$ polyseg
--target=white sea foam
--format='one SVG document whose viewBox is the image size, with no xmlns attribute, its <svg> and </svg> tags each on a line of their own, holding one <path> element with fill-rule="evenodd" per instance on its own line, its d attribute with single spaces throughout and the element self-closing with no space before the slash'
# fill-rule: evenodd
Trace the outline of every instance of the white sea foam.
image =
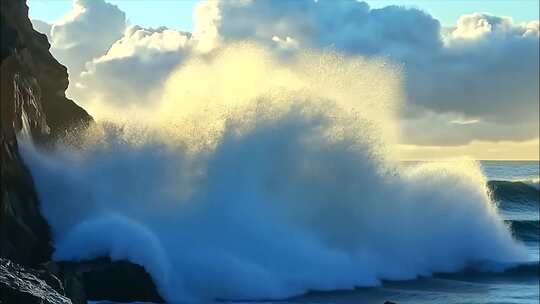
<svg viewBox="0 0 540 304">
<path fill-rule="evenodd" d="M 82 150 L 60 146 L 52 153 L 37 152 L 29 143 L 22 145 L 22 152 L 32 171 L 42 202 L 42 210 L 52 227 L 56 249 L 54 258 L 58 260 L 79 260 L 107 255 L 114 259 L 126 259 L 144 266 L 152 275 L 164 297 L 170 302 L 228 299 L 281 298 L 315 289 L 327 290 L 376 285 L 383 279 L 406 279 L 441 271 L 455 271 L 471 263 L 485 260 L 511 262 L 525 259 L 526 252 L 511 236 L 487 194 L 485 179 L 475 162 L 431 163 L 402 169 L 390 151 L 397 136 L 397 114 L 400 98 L 400 81 L 396 68 L 379 61 L 346 58 L 336 54 L 304 54 L 297 58 L 276 58 L 254 45 L 237 45 L 203 60 L 194 60 L 179 68 L 164 87 L 163 97 L 150 109 L 136 109 L 127 116 L 131 119 L 119 118 L 121 111 L 102 104 L 98 116 L 113 122 L 97 124 L 89 133 Z"/>
</svg>

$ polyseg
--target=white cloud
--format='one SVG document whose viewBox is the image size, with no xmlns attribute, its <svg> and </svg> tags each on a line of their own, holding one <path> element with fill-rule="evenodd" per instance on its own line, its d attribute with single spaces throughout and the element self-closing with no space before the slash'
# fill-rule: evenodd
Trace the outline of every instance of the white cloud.
<svg viewBox="0 0 540 304">
<path fill-rule="evenodd" d="M 153 102 L 150 97 L 160 86 L 167 76 L 192 50 L 191 35 L 187 33 L 168 29 L 164 27 L 156 29 L 149 29 L 133 26 L 126 30 L 123 37 L 114 43 L 104 55 L 94 59 L 86 65 L 86 69 L 81 75 L 78 85 L 79 89 L 74 92 L 78 97 L 88 102 L 98 100 L 119 105 L 138 104 L 145 104 Z"/>
<path fill-rule="evenodd" d="M 46 22 L 40 20 L 32 19 L 31 21 L 34 29 L 39 32 L 46 35 L 50 41 L 50 34 L 52 27 L 52 25 Z"/>
<path fill-rule="evenodd" d="M 539 126 L 538 121 L 526 121 L 522 120 L 509 124 L 502 124 L 495 122 L 485 121 L 478 119 L 470 119 L 464 118 L 460 115 L 442 113 L 427 112 L 422 115 L 415 118 L 407 118 L 402 120 L 402 133 L 404 140 L 402 143 L 407 144 L 433 146 L 463 146 L 479 140 L 488 142 L 499 141 L 524 141 L 538 137 L 538 130 Z"/>
<path fill-rule="evenodd" d="M 109 49 L 106 54 L 94 60 L 94 63 L 98 63 L 118 59 L 130 57 L 137 55 L 148 60 L 154 55 L 165 52 L 174 52 L 184 48 L 188 45 L 191 34 L 183 32 L 168 29 L 164 27 L 156 29 L 146 29 L 138 26 L 134 26 L 128 28 L 125 32 L 123 37 L 115 42 Z"/>
<path fill-rule="evenodd" d="M 538 72 L 538 21 L 522 25 L 514 24 L 510 18 L 503 18 L 478 13 L 463 16 L 458 20 L 458 25 L 446 39 L 446 46 L 440 50 L 435 59 L 426 62 L 422 65 L 415 65 L 408 68 L 411 72 L 409 92 L 413 102 L 431 110 L 442 113 L 457 112 L 469 117 L 480 117 L 484 120 L 504 124 L 510 124 L 537 121 L 538 105 Z"/>
<path fill-rule="evenodd" d="M 294 42 L 295 47 L 322 48 L 330 47 L 352 55 L 375 56 L 387 57 L 402 65 L 404 69 L 408 102 L 404 115 L 409 118 L 422 117 L 429 112 L 460 115 L 464 120 L 479 119 L 484 123 L 469 126 L 469 130 L 456 130 L 459 142 L 468 142 L 472 133 L 493 139 L 509 139 L 510 132 L 499 132 L 499 128 L 506 130 L 520 129 L 520 135 L 537 136 L 538 88 L 538 20 L 516 25 L 511 18 L 494 16 L 484 13 L 477 13 L 461 16 L 454 28 L 442 28 L 437 20 L 419 10 L 393 6 L 371 10 L 367 4 L 355 1 L 311 1 L 277 2 L 268 0 L 248 1 L 211 1 L 215 8 L 213 21 L 205 23 L 214 25 L 215 29 L 211 31 L 220 35 L 218 40 L 222 42 L 248 39 L 279 48 L 288 40 Z M 447 129 L 443 124 L 434 124 L 430 129 Z M 487 124 L 491 127 L 492 134 L 488 134 Z"/>
<path fill-rule="evenodd" d="M 368 4 L 352 0 L 342 1 L 321 0 L 316 2 L 311 0 L 291 1 L 272 1 L 268 0 L 256 1 L 248 0 L 244 1 L 218 1 L 202 2 L 201 7 L 212 7 L 212 14 L 206 14 L 207 10 L 198 10 L 195 15 L 200 24 L 204 24 L 207 32 L 218 33 L 221 41 L 242 40 L 254 40 L 261 43 L 271 44 L 273 37 L 294 39 L 303 47 L 319 48 L 331 46 L 350 53 L 375 54 L 392 51 L 390 55 L 404 54 L 409 51 L 430 50 L 440 46 L 438 21 L 421 11 L 413 9 L 406 9 L 395 6 L 371 10 Z M 208 31 L 211 26 L 215 27 Z"/>
<path fill-rule="evenodd" d="M 60 19 L 53 24 L 49 35 L 51 46 L 51 51 L 56 58 L 62 63 L 67 66 L 71 81 L 77 80 L 80 73 L 84 69 L 84 65 L 89 61 L 104 54 L 114 42 L 118 40 L 122 35 L 126 26 L 126 20 L 125 13 L 117 7 L 102 0 L 74 0 L 74 5 L 73 9 Z"/>
<path fill-rule="evenodd" d="M 468 119 L 462 120 L 464 119 L 454 119 L 449 122 L 449 123 L 453 124 L 464 125 L 475 124 L 480 122 L 480 120 L 476 119 Z"/>
<path fill-rule="evenodd" d="M 395 6 L 372 10 L 367 3 L 352 1 L 307 0 L 287 1 L 253 0 L 230 1 L 202 1 L 194 12 L 194 34 L 167 29 L 145 29 L 138 27 L 125 28 L 125 15 L 118 8 L 103 1 L 76 0 L 72 12 L 53 25 L 51 35 L 54 55 L 67 66 L 72 75 L 83 72 L 73 96 L 83 103 L 95 99 L 117 104 L 148 103 L 150 94 L 161 90 L 161 83 L 175 67 L 191 56 L 211 56 L 213 51 L 234 42 L 249 40 L 286 54 L 294 54 L 295 50 L 330 48 L 349 55 L 387 58 L 402 66 L 408 100 L 402 112 L 405 120 L 405 133 L 411 142 L 429 144 L 430 140 L 441 144 L 446 133 L 453 132 L 451 143 L 460 144 L 479 138 L 486 140 L 531 139 L 537 136 L 539 103 L 539 58 L 539 20 L 517 25 L 510 17 L 492 16 L 486 13 L 475 13 L 461 16 L 453 28 L 442 28 L 438 21 L 423 11 Z M 424 127 L 421 138 L 416 133 L 420 126 Z M 470 122 L 477 119 L 478 123 L 450 123 L 451 121 Z M 42 24 L 35 27 L 47 28 Z"/>
<path fill-rule="evenodd" d="M 194 30 L 194 40 L 197 41 L 198 49 L 204 52 L 209 51 L 217 47 L 220 43 L 220 36 L 218 32 L 217 27 L 221 19 L 219 8 L 220 1 L 203 1 L 198 5 L 197 5 L 193 14 Z"/>
<path fill-rule="evenodd" d="M 453 39 L 477 39 L 483 36 L 495 33 L 506 33 L 514 29 L 512 17 L 498 17 L 483 13 L 472 13 L 474 14 L 462 15 L 457 22 L 457 26 L 451 35 Z"/>
</svg>

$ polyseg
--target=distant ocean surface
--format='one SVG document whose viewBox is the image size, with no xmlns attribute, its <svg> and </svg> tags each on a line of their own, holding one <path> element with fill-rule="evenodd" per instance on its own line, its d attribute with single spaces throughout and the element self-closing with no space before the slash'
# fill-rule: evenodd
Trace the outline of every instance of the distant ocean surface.
<svg viewBox="0 0 540 304">
<path fill-rule="evenodd" d="M 540 227 L 538 180 L 539 176 L 539 161 L 482 161 L 481 166 L 490 187 L 493 199 L 496 203 L 502 218 L 509 226 L 515 237 L 528 247 L 531 262 L 519 265 L 515 265 L 495 273 L 492 266 L 489 272 L 470 269 L 458 273 L 436 274 L 430 277 L 421 277 L 413 280 L 393 282 L 384 282 L 381 287 L 325 292 L 313 292 L 306 295 L 281 301 L 264 301 L 264 303 L 318 303 L 323 304 L 338 303 L 377 303 L 381 304 L 387 301 L 403 304 L 440 303 L 450 304 L 455 303 L 483 303 L 498 304 L 507 303 L 539 304 L 539 249 Z M 230 302 L 228 303 L 262 303 L 261 302 Z M 94 302 L 104 304 L 110 302 Z"/>
</svg>

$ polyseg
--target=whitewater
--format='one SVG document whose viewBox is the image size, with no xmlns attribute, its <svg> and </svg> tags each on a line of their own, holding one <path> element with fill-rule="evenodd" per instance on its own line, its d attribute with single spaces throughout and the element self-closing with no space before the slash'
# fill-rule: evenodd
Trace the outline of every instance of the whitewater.
<svg viewBox="0 0 540 304">
<path fill-rule="evenodd" d="M 201 56 L 192 58 L 180 65 L 148 103 L 115 105 L 101 100 L 88 101 L 89 109 L 98 122 L 80 138 L 66 138 L 51 151 L 38 150 L 27 140 L 22 139 L 21 152 L 33 175 L 40 198 L 42 212 L 51 226 L 55 244 L 54 260 L 83 260 L 106 256 L 114 260 L 125 259 L 143 266 L 151 275 L 164 298 L 170 303 L 222 299 L 278 299 L 302 294 L 310 290 L 331 290 L 380 285 L 381 280 L 405 280 L 440 272 L 455 272 L 474 265 L 490 263 L 515 263 L 527 260 L 527 252 L 523 244 L 513 238 L 491 198 L 478 163 L 471 161 L 431 163 L 402 167 L 394 148 L 399 141 L 399 117 L 405 106 L 400 67 L 384 60 L 344 56 L 330 50 L 322 52 L 277 53 L 249 43 L 241 43 Z"/>
</svg>

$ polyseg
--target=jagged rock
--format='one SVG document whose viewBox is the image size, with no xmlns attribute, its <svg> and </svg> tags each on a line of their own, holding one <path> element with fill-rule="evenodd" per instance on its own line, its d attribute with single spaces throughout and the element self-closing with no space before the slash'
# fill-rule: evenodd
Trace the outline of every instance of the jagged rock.
<svg viewBox="0 0 540 304">
<path fill-rule="evenodd" d="M 40 268 L 49 273 L 53 274 L 57 278 L 59 278 L 59 281 L 63 289 L 63 294 L 71 300 L 73 304 L 86 304 L 87 302 L 86 294 L 84 288 L 84 283 L 80 274 L 65 269 L 55 262 L 46 262 L 48 263 L 40 264 Z"/>
<path fill-rule="evenodd" d="M 104 259 L 81 263 L 63 263 L 59 265 L 50 261 L 52 250 L 49 226 L 40 213 L 38 197 L 30 174 L 19 154 L 18 135 L 24 136 L 42 148 L 46 148 L 65 135 L 87 127 L 93 119 L 81 108 L 64 95 L 68 85 L 67 69 L 57 62 L 49 52 L 50 45 L 45 36 L 34 30 L 28 16 L 28 8 L 25 0 L 1 0 L 0 5 L 1 62 L 0 69 L 0 174 L 0 257 L 2 261 L 0 276 L 2 284 L 0 302 L 12 304 L 21 303 L 64 303 L 85 304 L 87 298 L 97 300 L 163 302 L 151 278 L 143 267 L 126 262 L 114 262 Z"/>
<path fill-rule="evenodd" d="M 11 124 L 14 120 L 18 120 L 20 116 L 12 108 L 17 106 L 12 100 L 14 95 L 13 93 L 14 75 L 20 74 L 36 82 L 40 90 L 40 99 L 36 98 L 37 103 L 41 103 L 42 110 L 38 119 L 44 118 L 50 129 L 47 135 L 42 138 L 43 134 L 38 132 L 32 134 L 35 140 L 49 140 L 49 136 L 56 137 L 61 136 L 71 129 L 76 127 L 88 125 L 92 120 L 86 111 L 65 96 L 65 91 L 68 86 L 68 80 L 67 69 L 56 60 L 49 52 L 50 45 L 45 35 L 34 30 L 28 16 L 28 8 L 25 0 L 2 0 L 1 5 L 2 13 L 1 18 L 2 33 L 8 33 L 6 39 L 2 38 L 2 86 L 2 106 L 11 111 L 2 111 L 2 115 L 12 119 L 2 120 L 3 124 Z"/>
<path fill-rule="evenodd" d="M 28 8 L 25 0 L 1 0 L 0 5 L 0 154 L 0 258 L 2 258 L 0 303 L 73 303 L 63 296 L 63 285 L 57 278 L 59 273 L 55 264 L 49 262 L 52 251 L 51 241 L 48 224 L 40 214 L 39 203 L 31 175 L 20 156 L 17 135 L 22 134 L 41 147 L 47 147 L 72 130 L 84 129 L 92 122 L 92 118 L 81 108 L 65 97 L 65 91 L 68 85 L 68 77 L 66 68 L 57 62 L 49 52 L 50 46 L 45 35 L 35 32 L 28 17 Z M 75 303 L 87 303 L 84 294 L 73 291 Z M 77 280 L 68 275 L 70 283 Z M 26 269 L 11 262 L 23 265 Z"/>
<path fill-rule="evenodd" d="M 81 278 L 84 283 L 84 291 L 88 300 L 95 300 L 93 301 L 105 300 L 121 302 L 148 302 L 161 303 L 165 301 L 159 294 L 155 285 L 150 275 L 141 266 L 125 261 L 112 261 L 106 258 L 93 260 L 82 262 L 63 262 L 59 263 L 63 274 L 73 278 Z M 70 283 L 64 280 L 67 290 Z"/>
<path fill-rule="evenodd" d="M 72 304 L 72 301 L 63 295 L 63 289 L 60 280 L 49 272 L 41 270 L 25 268 L 6 259 L 0 258 L 0 303 L 19 304 Z"/>
<path fill-rule="evenodd" d="M 49 52 L 49 45 L 46 36 L 33 30 L 32 25 L 28 17 L 28 8 L 25 0 L 1 0 L 0 5 L 1 58 L 0 73 L 0 171 L 1 175 L 0 184 L 0 256 L 10 259 L 21 264 L 34 266 L 49 260 L 52 250 L 48 225 L 40 214 L 38 200 L 31 176 L 20 157 L 16 134 L 23 132 L 36 143 L 42 146 L 50 144 L 70 130 L 87 126 L 93 120 L 86 112 L 72 101 L 66 98 L 64 92 L 68 84 L 67 69 L 57 62 Z"/>
</svg>

